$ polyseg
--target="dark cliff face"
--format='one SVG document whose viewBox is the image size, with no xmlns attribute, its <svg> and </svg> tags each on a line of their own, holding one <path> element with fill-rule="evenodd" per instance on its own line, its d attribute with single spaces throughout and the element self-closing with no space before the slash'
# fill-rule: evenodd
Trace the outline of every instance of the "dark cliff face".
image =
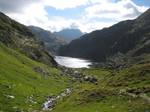
<svg viewBox="0 0 150 112">
<path fill-rule="evenodd" d="M 56 63 L 53 58 L 47 51 L 44 46 L 43 43 L 36 39 L 34 34 L 24 25 L 21 24 L 13 20 L 4 14 L 2 13 L 0 13 L 0 42 L 4 44 L 8 47 L 19 51 L 29 57 L 35 60 L 49 65 L 56 66 Z"/>
<path fill-rule="evenodd" d="M 129 20 L 120 22 L 108 28 L 105 28 L 101 30 L 94 31 L 88 34 L 84 35 L 80 38 L 73 41 L 69 44 L 59 49 L 59 53 L 60 55 L 76 57 L 88 58 L 94 60 L 101 61 L 105 61 L 108 57 L 120 52 L 124 54 L 128 53 L 128 52 L 133 50 L 134 52 L 136 51 L 132 49 L 137 49 L 137 46 L 142 46 L 145 44 L 141 42 L 143 41 L 147 41 L 146 42 L 150 40 L 149 36 L 150 30 L 150 9 L 134 20 Z M 148 49 L 146 45 L 144 49 L 149 53 L 149 49 L 148 51 L 145 49 Z M 143 52 L 144 54 L 144 50 L 142 50 Z M 130 53 L 133 54 L 135 53 Z"/>
</svg>

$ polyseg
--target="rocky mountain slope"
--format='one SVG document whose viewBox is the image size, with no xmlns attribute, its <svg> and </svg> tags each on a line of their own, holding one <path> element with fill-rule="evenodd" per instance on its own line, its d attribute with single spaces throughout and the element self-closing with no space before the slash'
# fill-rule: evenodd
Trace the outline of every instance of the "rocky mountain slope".
<svg viewBox="0 0 150 112">
<path fill-rule="evenodd" d="M 78 29 L 64 29 L 58 32 L 54 32 L 54 34 L 58 36 L 59 38 L 63 39 L 69 43 L 70 42 L 73 40 L 78 38 L 82 36 L 84 34 Z"/>
<path fill-rule="evenodd" d="M 57 54 L 57 51 L 59 48 L 67 43 L 66 41 L 60 38 L 54 34 L 49 31 L 43 29 L 38 27 L 32 26 L 27 27 L 30 29 L 35 36 L 37 38 L 43 42 L 48 51 L 49 51 L 54 54 Z"/>
<path fill-rule="evenodd" d="M 30 58 L 43 63 L 50 65 L 56 65 L 56 63 L 53 58 L 48 52 L 45 48 L 42 42 L 41 42 L 35 38 L 35 34 L 34 36 L 31 31 L 25 26 L 11 19 L 7 16 L 2 13 L 0 13 L 0 42 L 6 45 L 6 46 L 16 50 L 20 52 L 25 54 L 26 56 L 30 57 Z"/>
<path fill-rule="evenodd" d="M 119 53 L 120 53 L 127 56 L 127 55 L 131 57 L 139 56 L 143 54 L 149 54 L 150 52 L 150 9 L 134 20 L 129 20 L 120 22 L 108 28 L 105 28 L 101 30 L 94 31 L 88 34 L 83 35 L 81 38 L 74 40 L 71 43 L 60 48 L 59 53 L 61 55 L 74 57 L 87 58 L 92 60 L 101 61 L 99 62 L 105 61 L 109 58 Z"/>
<path fill-rule="evenodd" d="M 57 65 L 53 58 L 45 48 L 43 44 L 43 43 L 36 39 L 36 38 L 27 27 L 13 20 L 7 16 L 2 13 L 0 13 L 0 91 L 0 111 L 5 112 L 17 112 L 26 111 L 24 112 L 43 111 L 42 106 L 43 104 L 50 95 L 56 95 L 65 90 L 68 86 L 69 78 L 60 75 L 60 70 L 56 68 Z"/>
</svg>

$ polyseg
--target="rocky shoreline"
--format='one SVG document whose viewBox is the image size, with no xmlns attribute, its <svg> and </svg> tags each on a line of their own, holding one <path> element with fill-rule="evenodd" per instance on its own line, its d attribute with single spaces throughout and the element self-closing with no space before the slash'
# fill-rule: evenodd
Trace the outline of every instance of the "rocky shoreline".
<svg viewBox="0 0 150 112">
<path fill-rule="evenodd" d="M 80 69 L 76 69 L 70 68 L 63 67 L 59 68 L 61 69 L 61 74 L 59 75 L 65 75 L 71 77 L 72 77 L 73 80 L 82 82 L 86 81 L 87 82 L 92 83 L 97 85 L 98 79 L 95 77 L 91 75 L 93 74 L 88 75 L 90 74 L 85 74 L 80 71 Z"/>
</svg>

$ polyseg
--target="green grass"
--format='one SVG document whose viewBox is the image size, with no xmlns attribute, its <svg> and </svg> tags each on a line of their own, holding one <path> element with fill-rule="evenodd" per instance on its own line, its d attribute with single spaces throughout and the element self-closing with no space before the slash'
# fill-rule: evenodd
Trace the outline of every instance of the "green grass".
<svg viewBox="0 0 150 112">
<path fill-rule="evenodd" d="M 90 97 L 86 97 L 86 101 L 85 99 L 83 99 L 79 96 L 74 95 L 68 98 L 68 99 L 63 101 L 63 103 L 59 104 L 54 110 L 54 112 L 144 112 L 149 110 L 150 109 L 148 104 L 144 101 L 143 100 L 138 98 L 136 99 L 126 96 L 115 96 L 111 95 L 107 96 L 104 98 L 94 99 L 91 101 L 87 101 L 87 99 Z"/>
<path fill-rule="evenodd" d="M 0 110 L 3 111 L 11 111 L 9 112 L 25 110 L 23 111 L 32 110 L 41 110 L 41 106 L 47 96 L 51 95 L 55 95 L 59 93 L 63 90 L 68 86 L 69 79 L 66 77 L 61 77 L 59 74 L 60 71 L 58 69 L 46 66 L 46 65 L 36 62 L 17 52 L 8 48 L 1 44 L 0 45 Z M 44 70 L 48 72 L 50 74 L 47 76 L 42 76 L 44 75 L 38 73 L 33 70 L 34 67 L 40 67 Z M 35 103 L 29 101 L 30 96 L 34 97 L 32 98 Z M 14 98 L 9 98 L 9 95 L 16 97 Z"/>
<path fill-rule="evenodd" d="M 132 66 L 132 67 L 117 71 L 104 69 L 95 68 L 87 69 L 81 69 L 82 72 L 87 75 L 96 77 L 99 80 L 97 85 L 87 82 L 77 82 L 71 83 L 69 78 L 64 76 L 60 76 L 60 71 L 57 69 L 40 63 L 32 60 L 26 57 L 26 56 L 6 47 L 2 44 L 0 44 L 0 90 L 1 88 L 0 95 L 0 111 L 8 112 L 27 111 L 31 112 L 35 110 L 37 111 L 41 111 L 41 105 L 45 100 L 46 96 L 59 94 L 62 91 L 69 86 L 72 87 L 73 91 L 71 95 L 57 102 L 57 104 L 52 112 L 149 112 L 150 108 L 150 104 L 145 100 L 139 97 L 134 98 L 130 96 L 126 95 L 119 94 L 120 89 L 132 89 L 137 90 L 141 92 L 145 92 L 143 88 L 147 88 L 149 91 L 150 85 L 150 64 L 140 64 Z M 36 67 L 39 67 L 50 74 L 45 75 L 35 72 L 33 69 Z M 150 92 L 146 91 L 145 94 L 150 95 Z M 9 95 L 16 97 L 14 98 L 10 98 Z"/>
<path fill-rule="evenodd" d="M 149 63 L 147 64 L 143 64 L 135 65 L 129 68 L 127 68 L 117 72 L 117 73 L 114 74 L 116 75 L 111 78 L 112 82 L 111 80 L 110 85 L 116 86 L 120 87 L 118 86 L 134 87 L 138 87 L 149 86 L 150 88 L 150 65 Z"/>
<path fill-rule="evenodd" d="M 55 107 L 53 112 L 149 112 L 150 110 L 150 103 L 147 101 L 139 97 L 135 98 L 127 95 L 121 94 L 118 92 L 122 89 L 132 89 L 136 90 L 136 89 L 141 92 L 144 92 L 142 88 L 144 87 L 146 88 L 150 88 L 150 76 L 149 72 L 150 68 L 149 64 L 142 64 L 140 65 L 136 65 L 132 66 L 132 67 L 117 71 L 113 71 L 105 69 L 87 69 L 83 70 L 83 73 L 87 75 L 91 75 L 98 78 L 98 85 L 93 84 L 89 83 L 82 83 L 76 82 L 73 87 L 74 89 L 72 95 L 59 102 Z M 145 94 L 149 95 L 150 93 L 150 92 L 146 92 Z"/>
</svg>

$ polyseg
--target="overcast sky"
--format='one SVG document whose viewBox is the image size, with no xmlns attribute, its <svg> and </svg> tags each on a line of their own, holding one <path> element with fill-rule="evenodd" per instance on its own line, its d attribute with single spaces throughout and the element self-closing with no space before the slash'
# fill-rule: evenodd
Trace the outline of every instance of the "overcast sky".
<svg viewBox="0 0 150 112">
<path fill-rule="evenodd" d="M 58 31 L 64 28 L 79 28 L 80 30 L 84 32 L 88 32 L 110 26 L 120 21 L 128 19 L 133 19 L 140 15 L 143 12 L 147 10 L 150 6 L 150 0 L 0 0 L 0 10 L 12 18 L 26 25 L 33 25 L 38 26 L 51 31 Z"/>
</svg>

